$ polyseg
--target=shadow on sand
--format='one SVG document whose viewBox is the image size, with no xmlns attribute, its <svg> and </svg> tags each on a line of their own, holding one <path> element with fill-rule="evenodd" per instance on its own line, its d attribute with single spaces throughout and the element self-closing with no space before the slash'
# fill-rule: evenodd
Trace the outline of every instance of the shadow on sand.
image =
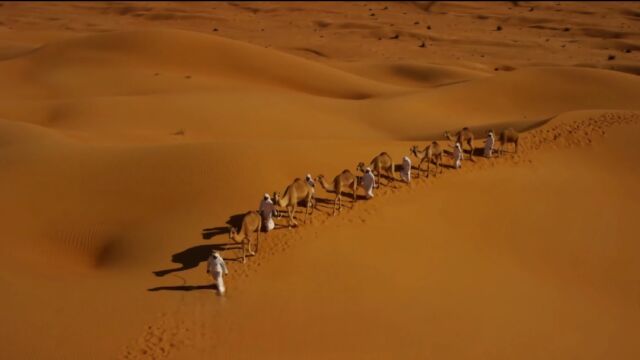
<svg viewBox="0 0 640 360">
<path fill-rule="evenodd" d="M 152 292 L 161 291 L 183 291 L 206 290 L 217 290 L 217 287 L 214 283 L 209 285 L 192 285 L 170 286 L 162 286 L 148 289 L 146 290 Z"/>
<path fill-rule="evenodd" d="M 202 262 L 207 261 L 213 250 L 221 251 L 239 248 L 243 245 L 239 243 L 226 243 L 224 244 L 200 245 L 194 246 L 183 251 L 175 254 L 171 258 L 173 263 L 181 264 L 181 266 L 173 268 L 156 271 L 152 273 L 158 277 L 162 277 L 172 273 L 184 271 L 197 267 Z M 226 261 L 241 261 L 242 257 L 236 258 L 225 258 Z"/>
<path fill-rule="evenodd" d="M 227 226 L 222 226 L 210 228 L 206 228 L 202 230 L 202 239 L 207 240 L 219 235 L 225 234 L 229 234 L 229 227 L 231 226 L 237 228 L 241 226 L 243 220 L 246 213 L 240 213 L 242 214 L 237 214 L 230 216 L 226 222 Z"/>
</svg>

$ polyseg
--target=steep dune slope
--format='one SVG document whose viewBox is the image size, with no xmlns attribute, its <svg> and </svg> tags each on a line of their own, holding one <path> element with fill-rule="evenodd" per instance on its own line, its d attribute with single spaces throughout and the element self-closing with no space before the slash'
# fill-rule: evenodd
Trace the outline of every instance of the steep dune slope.
<svg viewBox="0 0 640 360">
<path fill-rule="evenodd" d="M 638 250 L 634 227 L 640 199 L 636 185 L 640 175 L 634 159 L 639 155 L 633 144 L 640 133 L 637 121 L 635 126 L 614 129 L 592 147 L 555 151 L 548 148 L 518 165 L 510 159 L 496 165 L 482 159 L 476 165 L 485 169 L 445 175 L 442 179 L 380 199 L 330 222 L 328 226 L 302 230 L 304 235 L 289 252 L 286 260 L 270 262 L 237 293 L 230 295 L 228 305 L 210 309 L 217 322 L 195 321 L 205 329 L 210 353 L 222 357 L 294 358 L 305 355 L 312 358 L 341 357 L 487 359 L 526 359 L 579 357 L 589 359 L 617 358 L 634 360 L 639 354 L 633 340 L 638 334 L 640 288 L 637 284 L 639 266 L 633 256 Z M 583 112 L 561 117 L 554 125 L 568 126 L 571 120 L 584 121 L 593 115 Z M 192 296 L 178 313 L 194 315 L 203 297 Z M 177 356 L 197 354 L 186 346 Z M 574 139 L 586 141 L 588 137 L 582 134 Z M 251 323 L 235 321 L 246 316 Z"/>
</svg>

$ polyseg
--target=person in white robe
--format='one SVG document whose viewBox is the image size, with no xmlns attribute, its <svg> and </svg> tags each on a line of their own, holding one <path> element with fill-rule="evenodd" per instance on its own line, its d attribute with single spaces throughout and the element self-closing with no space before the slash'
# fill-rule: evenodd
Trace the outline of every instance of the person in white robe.
<svg viewBox="0 0 640 360">
<path fill-rule="evenodd" d="M 262 220 L 263 227 L 267 233 L 268 232 L 274 229 L 275 225 L 273 218 L 274 213 L 276 213 L 274 204 L 271 199 L 269 195 L 265 193 L 263 198 L 259 206 L 259 212 L 261 216 Z"/>
<path fill-rule="evenodd" d="M 309 186 L 310 186 L 312 190 L 312 194 L 315 194 L 315 182 L 310 174 L 307 174 L 305 178 L 305 180 Z"/>
<path fill-rule="evenodd" d="M 411 161 L 409 157 L 408 156 L 404 156 L 402 166 L 403 164 L 402 170 L 400 174 L 403 180 L 408 183 L 411 181 Z"/>
<path fill-rule="evenodd" d="M 373 191 L 376 183 L 374 174 L 373 173 L 370 168 L 366 168 L 362 180 L 362 185 L 366 193 L 366 198 L 369 199 L 374 198 Z"/>
<path fill-rule="evenodd" d="M 224 261 L 218 252 L 214 250 L 210 256 L 208 260 L 207 269 L 207 273 L 211 275 L 214 279 L 216 283 L 217 288 L 220 295 L 224 295 L 226 289 L 224 284 L 223 273 L 224 275 L 228 274 L 228 270 Z"/>
<path fill-rule="evenodd" d="M 493 131 L 489 131 L 487 139 L 485 140 L 484 155 L 486 157 L 492 157 L 492 151 L 495 143 L 495 139 Z"/>
<path fill-rule="evenodd" d="M 457 142 L 454 149 L 453 156 L 455 163 L 455 168 L 457 169 L 461 168 L 463 155 L 463 151 L 459 142 Z"/>
</svg>

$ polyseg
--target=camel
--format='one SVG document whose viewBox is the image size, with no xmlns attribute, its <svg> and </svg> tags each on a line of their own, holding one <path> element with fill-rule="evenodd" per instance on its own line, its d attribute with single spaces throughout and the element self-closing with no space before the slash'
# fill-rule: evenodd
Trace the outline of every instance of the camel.
<svg viewBox="0 0 640 360">
<path fill-rule="evenodd" d="M 514 128 L 507 128 L 501 132 L 499 137 L 500 147 L 498 153 L 500 155 L 502 155 L 504 146 L 510 144 L 508 143 L 513 143 L 515 146 L 515 151 L 517 154 L 518 150 L 519 134 Z"/>
<path fill-rule="evenodd" d="M 450 135 L 452 134 L 445 130 L 444 137 L 455 144 L 458 141 L 463 149 L 465 144 L 469 145 L 470 149 L 470 159 L 473 160 L 473 156 L 474 148 L 473 146 L 474 136 L 470 129 L 468 127 L 464 127 L 462 130 L 456 133 L 455 138 Z"/>
<path fill-rule="evenodd" d="M 296 178 L 285 190 L 281 197 L 280 193 L 274 192 L 274 204 L 287 209 L 289 217 L 289 228 L 297 224 L 294 218 L 295 213 L 298 202 L 305 200 L 306 204 L 305 217 L 303 223 L 306 223 L 308 214 L 312 213 L 315 206 L 313 196 L 314 198 L 312 188 L 304 179 Z"/>
<path fill-rule="evenodd" d="M 387 186 L 391 181 L 396 180 L 394 176 L 394 164 L 391 157 L 385 152 L 382 152 L 371 160 L 370 166 L 374 174 L 380 178 L 376 187 L 380 186 L 382 178 L 383 171 L 388 178 Z M 357 171 L 364 173 L 365 169 L 365 164 L 361 161 L 357 166 Z"/>
<path fill-rule="evenodd" d="M 353 196 L 353 201 L 355 204 L 357 197 L 357 189 L 361 182 L 361 176 L 355 176 L 350 170 L 346 169 L 333 178 L 333 184 L 326 183 L 323 175 L 320 175 L 316 178 L 324 190 L 328 192 L 335 193 L 336 197 L 334 201 L 333 215 L 336 216 L 336 211 L 341 212 L 342 208 L 342 192 L 347 189 L 351 188 Z"/>
<path fill-rule="evenodd" d="M 254 255 L 258 250 L 260 233 L 262 221 L 260 214 L 256 211 L 251 211 L 246 213 L 243 219 L 241 227 L 239 231 L 235 228 L 231 226 L 230 227 L 229 237 L 236 242 L 242 242 L 243 256 L 242 262 L 245 263 L 246 259 L 246 249 L 248 246 L 250 255 Z M 253 232 L 257 232 L 256 239 L 256 252 L 253 252 L 251 248 L 251 235 Z"/>
<path fill-rule="evenodd" d="M 427 161 L 427 178 L 430 174 L 430 165 L 432 161 L 435 161 L 436 171 L 434 175 L 437 177 L 439 167 L 442 174 L 442 168 L 440 168 L 440 164 L 442 160 L 444 152 L 441 146 L 437 141 L 433 141 L 430 145 L 426 146 L 423 150 L 419 150 L 417 144 L 410 148 L 410 151 L 416 158 L 421 159 L 417 169 L 418 171 L 418 178 L 420 177 L 421 165 L 424 161 Z"/>
</svg>

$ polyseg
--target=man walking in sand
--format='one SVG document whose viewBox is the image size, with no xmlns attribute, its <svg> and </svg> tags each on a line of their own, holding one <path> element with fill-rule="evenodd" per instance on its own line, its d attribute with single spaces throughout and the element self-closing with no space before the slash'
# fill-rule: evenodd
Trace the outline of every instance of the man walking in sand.
<svg viewBox="0 0 640 360">
<path fill-rule="evenodd" d="M 402 168 L 401 174 L 400 172 L 401 177 L 406 183 L 410 183 L 411 179 L 411 161 L 409 157 L 404 155 L 403 159 Z"/>
<path fill-rule="evenodd" d="M 218 291 L 220 295 L 224 295 L 226 289 L 225 288 L 223 277 L 223 271 L 225 275 L 228 274 L 228 270 L 224 261 L 220 255 L 216 250 L 213 250 L 211 255 L 208 260 L 207 269 L 207 273 L 211 275 L 214 279 L 216 283 Z"/>
<path fill-rule="evenodd" d="M 460 169 L 463 155 L 463 151 L 459 142 L 456 142 L 453 154 L 453 158 L 455 162 L 455 167 L 456 169 Z"/>
<path fill-rule="evenodd" d="M 488 133 L 488 137 L 485 141 L 484 156 L 488 158 L 492 157 L 492 153 L 493 147 L 495 143 L 495 139 L 494 134 L 492 130 L 491 129 Z"/>
<path fill-rule="evenodd" d="M 305 178 L 305 180 L 307 183 L 311 188 L 312 195 L 313 194 L 315 194 L 315 182 L 310 174 L 307 174 Z"/>
<path fill-rule="evenodd" d="M 373 193 L 373 189 L 375 186 L 375 177 L 370 168 L 368 166 L 365 170 L 365 173 L 362 178 L 362 184 L 364 189 L 366 193 L 366 199 L 370 199 L 374 197 Z"/>
<path fill-rule="evenodd" d="M 274 205 L 269 195 L 270 194 L 265 193 L 263 198 L 259 206 L 259 212 L 261 216 L 263 226 L 266 232 L 273 230 L 275 226 L 273 219 L 273 215 L 277 213 Z"/>
</svg>

